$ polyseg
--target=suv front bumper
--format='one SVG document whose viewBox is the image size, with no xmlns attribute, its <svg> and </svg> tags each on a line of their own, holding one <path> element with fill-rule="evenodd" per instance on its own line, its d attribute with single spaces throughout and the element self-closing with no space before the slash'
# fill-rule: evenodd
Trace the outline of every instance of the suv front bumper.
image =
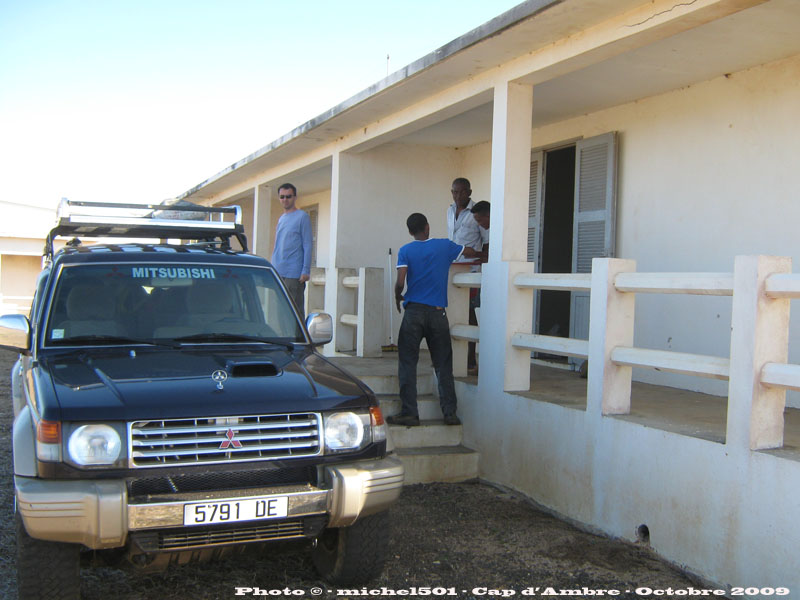
<svg viewBox="0 0 800 600">
<path fill-rule="evenodd" d="M 17 506 L 29 535 L 35 539 L 82 544 L 89 548 L 99 549 L 125 546 L 129 532 L 158 529 L 183 527 L 184 506 L 193 502 L 234 500 L 251 497 L 288 496 L 288 519 L 316 515 L 327 515 L 329 527 L 343 527 L 351 524 L 359 517 L 386 510 L 399 496 L 403 486 L 404 468 L 398 458 L 391 456 L 380 460 L 364 461 L 326 466 L 324 470 L 325 487 L 305 486 L 285 486 L 151 497 L 148 502 L 135 502 L 128 498 L 125 480 L 83 480 L 75 481 L 49 480 L 15 476 Z"/>
</svg>

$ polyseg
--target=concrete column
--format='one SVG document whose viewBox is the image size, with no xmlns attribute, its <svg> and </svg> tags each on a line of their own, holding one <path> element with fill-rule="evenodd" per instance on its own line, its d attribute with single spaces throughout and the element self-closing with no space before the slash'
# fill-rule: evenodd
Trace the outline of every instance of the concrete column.
<svg viewBox="0 0 800 600">
<path fill-rule="evenodd" d="M 261 185 L 256 185 L 254 190 L 253 209 L 253 220 L 252 231 L 250 235 L 250 251 L 255 254 L 267 258 L 271 257 L 274 244 L 274 233 L 271 226 L 272 206 L 272 191 L 270 187 Z"/>
<path fill-rule="evenodd" d="M 365 231 L 375 227 L 386 227 L 384 216 L 385 210 L 375 192 L 380 186 L 376 176 L 370 169 L 365 155 L 335 152 L 332 157 L 332 169 L 328 265 L 325 292 L 325 309 L 335 318 L 334 339 L 325 352 L 347 352 L 356 350 L 356 329 L 348 325 L 342 325 L 338 318 L 343 314 L 357 314 L 358 291 L 340 284 L 344 277 L 357 275 L 360 267 L 373 267 L 382 270 L 385 259 L 384 251 L 364 242 Z M 383 304 L 380 309 L 370 308 L 366 316 L 370 322 L 359 328 L 366 332 L 369 339 L 368 345 L 376 345 L 379 349 L 385 336 L 384 329 Z M 375 291 L 379 302 L 386 303 L 382 273 L 381 280 L 375 283 L 369 275 L 370 294 Z"/>
<path fill-rule="evenodd" d="M 533 86 L 506 82 L 496 86 L 494 91 L 492 153 L 491 164 L 491 237 L 489 261 L 527 261 L 527 216 L 530 179 L 530 162 L 533 97 Z"/>
<path fill-rule="evenodd" d="M 728 410 L 726 442 L 728 446 L 753 450 L 783 447 L 785 389 L 760 384 L 760 373 L 767 362 L 786 363 L 788 358 L 790 299 L 767 297 L 764 290 L 765 278 L 774 273 L 791 273 L 792 258 L 767 256 L 740 256 L 735 258 Z"/>
<path fill-rule="evenodd" d="M 382 353 L 384 313 L 383 307 L 385 303 L 384 290 L 384 270 L 380 268 L 372 268 L 360 267 L 359 272 L 359 280 L 357 309 L 358 323 L 356 333 L 356 341 L 357 357 L 379 357 Z"/>
<path fill-rule="evenodd" d="M 501 81 L 494 89 L 490 198 L 491 205 L 490 248 L 489 262 L 482 266 L 479 385 L 502 382 L 503 389 L 509 391 L 529 390 L 530 384 L 530 351 L 516 349 L 511 344 L 511 338 L 516 332 L 532 333 L 532 295 L 530 290 L 521 291 L 514 286 L 513 279 L 517 274 L 531 272 L 534 266 L 527 263 L 527 226 L 533 98 L 533 86 Z"/>
<path fill-rule="evenodd" d="M 616 346 L 632 347 L 634 335 L 635 294 L 617 291 L 614 284 L 617 273 L 635 271 L 637 265 L 633 260 L 594 258 L 592 264 L 587 395 L 587 411 L 590 415 L 625 414 L 630 413 L 630 403 L 632 367 L 615 365 L 611 360 L 611 354 Z"/>
<path fill-rule="evenodd" d="M 331 207 L 328 258 L 328 266 L 325 272 L 325 311 L 333 317 L 333 340 L 323 348 L 323 352 L 328 356 L 334 356 L 337 352 L 355 350 L 355 337 L 352 327 L 342 324 L 340 320 L 341 315 L 355 312 L 352 291 L 342 286 L 342 278 L 355 272 L 340 273 L 339 267 L 342 265 L 343 253 L 339 251 L 351 232 L 340 230 L 340 226 L 347 227 L 347 218 L 341 214 L 346 206 L 347 185 L 350 179 L 349 168 L 349 155 L 334 151 L 331 167 Z"/>
<path fill-rule="evenodd" d="M 385 261 L 384 248 L 379 253 L 376 248 L 370 247 L 365 248 L 363 243 L 359 243 L 365 236 L 367 228 L 384 227 L 385 209 L 380 208 L 384 198 L 377 197 L 370 190 L 380 186 L 371 173 L 366 160 L 362 155 L 337 152 L 333 154 L 332 167 L 330 257 L 329 266 L 352 268 L 363 266 L 383 267 Z"/>
<path fill-rule="evenodd" d="M 534 274 L 535 264 L 522 261 L 497 261 L 483 265 L 481 288 L 480 358 L 479 385 L 483 386 L 485 382 L 495 386 L 501 374 L 504 391 L 527 391 L 531 388 L 530 375 L 531 363 L 530 350 L 515 348 L 511 343 L 514 333 L 532 333 L 533 290 L 527 289 L 519 289 L 514 284 L 514 278 L 521 274 Z"/>
</svg>

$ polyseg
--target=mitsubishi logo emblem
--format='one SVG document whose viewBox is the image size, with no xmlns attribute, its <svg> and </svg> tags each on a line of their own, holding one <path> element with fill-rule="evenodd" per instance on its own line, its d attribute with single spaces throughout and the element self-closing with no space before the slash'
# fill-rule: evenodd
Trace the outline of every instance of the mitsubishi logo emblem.
<svg viewBox="0 0 800 600">
<path fill-rule="evenodd" d="M 223 384 L 227 380 L 228 376 L 227 372 L 223 370 L 217 370 L 212 373 L 211 377 L 213 381 L 217 383 L 217 390 L 223 390 L 224 388 Z"/>
<path fill-rule="evenodd" d="M 227 439 L 220 444 L 219 449 L 228 449 L 231 445 L 235 448 L 241 448 L 242 446 L 241 442 L 235 439 L 234 440 L 235 434 L 233 430 L 229 428 L 225 434 Z"/>
</svg>

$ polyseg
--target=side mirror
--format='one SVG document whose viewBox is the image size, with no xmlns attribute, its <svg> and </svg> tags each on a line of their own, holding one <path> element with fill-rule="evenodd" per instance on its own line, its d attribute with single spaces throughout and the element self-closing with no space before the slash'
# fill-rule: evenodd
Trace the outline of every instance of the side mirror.
<svg viewBox="0 0 800 600">
<path fill-rule="evenodd" d="M 17 351 L 21 353 L 27 353 L 29 350 L 31 328 L 27 317 L 17 314 L 6 315 L 0 316 L 0 347 Z"/>
<path fill-rule="evenodd" d="M 333 322 L 331 316 L 326 313 L 311 313 L 306 320 L 306 325 L 313 345 L 318 346 L 326 344 L 332 341 L 333 335 Z"/>
</svg>

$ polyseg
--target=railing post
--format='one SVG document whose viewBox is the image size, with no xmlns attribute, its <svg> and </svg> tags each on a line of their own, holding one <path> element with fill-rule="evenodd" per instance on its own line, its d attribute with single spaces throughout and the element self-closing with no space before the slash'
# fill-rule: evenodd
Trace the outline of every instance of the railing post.
<svg viewBox="0 0 800 600">
<path fill-rule="evenodd" d="M 356 269 L 329 267 L 326 270 L 325 300 L 324 304 L 326 310 L 331 316 L 333 320 L 333 338 L 330 344 L 325 346 L 324 350 L 325 356 L 333 356 L 340 352 L 351 352 L 355 350 L 355 332 L 353 327 L 342 323 L 340 318 L 345 314 L 354 314 L 356 307 L 356 291 L 343 285 L 344 278 L 356 275 Z"/>
<path fill-rule="evenodd" d="M 357 339 L 356 348 L 358 357 L 381 357 L 382 350 L 384 317 L 383 313 L 384 303 L 384 270 L 380 268 L 374 268 L 360 267 L 359 272 L 359 280 L 357 310 L 358 321 L 356 333 Z"/>
<path fill-rule="evenodd" d="M 336 273 L 337 307 L 335 316 L 334 333 L 335 348 L 337 352 L 353 352 L 356 348 L 356 339 L 354 327 L 342 323 L 341 319 L 343 314 L 355 314 L 357 305 L 357 290 L 344 285 L 344 278 L 358 275 L 356 269 L 342 268 L 337 268 Z"/>
<path fill-rule="evenodd" d="M 785 388 L 761 385 L 760 380 L 762 367 L 769 362 L 786 363 L 788 359 L 790 300 L 785 298 L 769 298 L 765 292 L 765 280 L 773 273 L 791 273 L 791 258 L 768 256 L 739 256 L 735 258 L 730 353 L 730 370 L 726 444 L 753 450 L 783 447 Z"/>
<path fill-rule="evenodd" d="M 615 365 L 611 359 L 612 350 L 618 346 L 633 346 L 635 306 L 635 294 L 616 291 L 614 281 L 618 273 L 635 271 L 636 263 L 632 260 L 601 258 L 594 258 L 592 262 L 587 393 L 587 411 L 593 415 L 626 414 L 630 412 L 632 367 Z"/>
<path fill-rule="evenodd" d="M 451 327 L 456 324 L 469 324 L 469 306 L 470 288 L 457 287 L 453 283 L 453 278 L 456 274 L 468 272 L 471 265 L 455 263 L 450 268 L 448 279 L 448 305 L 447 310 L 448 320 Z M 468 344 L 467 340 L 452 339 L 453 359 L 453 377 L 467 377 L 467 364 Z"/>
<path fill-rule="evenodd" d="M 310 277 L 307 288 L 305 314 L 308 315 L 314 312 L 321 312 L 325 311 L 325 297 L 326 269 L 318 267 L 311 267 Z"/>
<path fill-rule="evenodd" d="M 535 271 L 535 264 L 521 261 L 500 261 L 483 264 L 480 330 L 480 360 L 481 378 L 487 371 L 492 381 L 496 381 L 498 376 L 502 375 L 503 391 L 528 391 L 531 387 L 531 353 L 529 349 L 513 347 L 512 337 L 517 333 L 531 333 L 533 328 L 533 297 L 535 293 L 532 289 L 519 289 L 513 281 L 519 275 L 532 275 Z"/>
</svg>

